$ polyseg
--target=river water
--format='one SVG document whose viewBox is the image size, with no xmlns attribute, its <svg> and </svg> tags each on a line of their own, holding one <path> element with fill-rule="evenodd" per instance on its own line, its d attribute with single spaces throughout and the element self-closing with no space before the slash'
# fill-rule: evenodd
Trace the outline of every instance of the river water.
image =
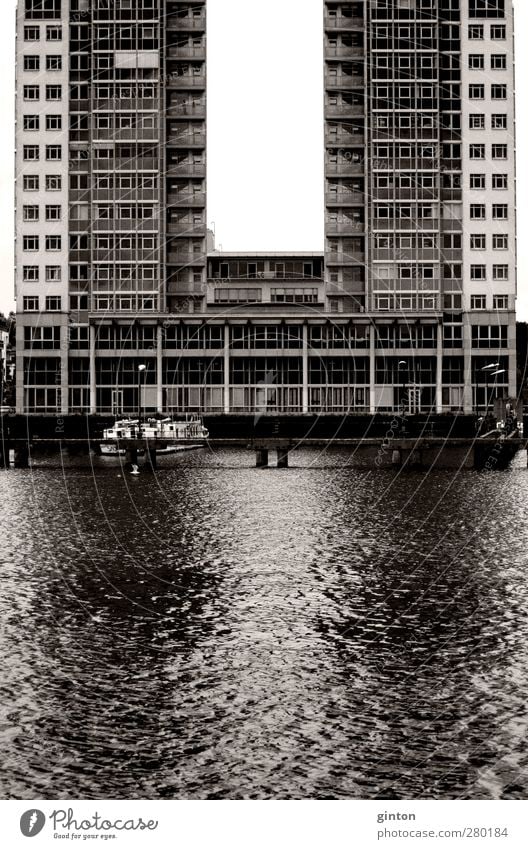
<svg viewBox="0 0 528 849">
<path fill-rule="evenodd" d="M 146 798 L 150 799 L 345 798 L 525 799 L 528 794 L 528 472 L 522 455 L 507 472 L 370 473 L 351 469 L 343 452 L 297 451 L 289 471 L 252 469 L 253 456 L 246 451 L 204 452 L 162 459 L 160 472 L 132 477 L 120 469 L 118 459 L 45 459 L 28 471 L 1 472 L 0 789 L 1 798 Z"/>
</svg>

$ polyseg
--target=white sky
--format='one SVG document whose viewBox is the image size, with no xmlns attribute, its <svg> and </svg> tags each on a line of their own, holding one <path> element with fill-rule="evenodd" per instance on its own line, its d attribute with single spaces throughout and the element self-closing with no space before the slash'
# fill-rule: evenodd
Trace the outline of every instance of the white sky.
<svg viewBox="0 0 528 849">
<path fill-rule="evenodd" d="M 225 250 L 282 250 L 317 251 L 323 249 L 323 175 L 322 0 L 269 0 L 265 3 L 249 3 L 245 0 L 208 0 L 208 219 L 216 224 L 217 244 Z M 0 0 L 0 113 L 2 121 L 0 135 L 0 310 L 6 312 L 13 307 L 13 246 L 14 44 L 16 0 Z M 516 0 L 518 152 L 528 151 L 528 51 L 524 50 L 524 37 L 528 36 L 528 0 Z M 524 286 L 528 265 L 528 156 L 518 155 L 519 268 L 519 318 L 528 321 L 528 287 Z"/>
</svg>

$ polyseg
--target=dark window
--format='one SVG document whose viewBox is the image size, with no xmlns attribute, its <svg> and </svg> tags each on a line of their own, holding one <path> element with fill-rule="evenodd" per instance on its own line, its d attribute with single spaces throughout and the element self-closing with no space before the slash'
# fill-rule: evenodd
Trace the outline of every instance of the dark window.
<svg viewBox="0 0 528 849">
<path fill-rule="evenodd" d="M 61 0 L 25 0 L 25 17 L 29 20 L 49 19 L 60 18 L 61 16 Z"/>
<path fill-rule="evenodd" d="M 505 0 L 469 0 L 469 18 L 505 18 Z"/>
</svg>

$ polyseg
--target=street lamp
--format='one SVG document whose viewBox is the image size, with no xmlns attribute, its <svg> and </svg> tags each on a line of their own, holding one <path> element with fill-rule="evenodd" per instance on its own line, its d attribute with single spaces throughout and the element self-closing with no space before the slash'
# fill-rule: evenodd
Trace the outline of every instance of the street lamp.
<svg viewBox="0 0 528 849">
<path fill-rule="evenodd" d="M 489 376 L 491 371 L 500 367 L 500 363 L 492 363 L 482 368 L 482 371 L 485 372 L 486 386 L 486 397 L 485 404 L 486 402 L 486 407 L 485 411 L 487 416 L 489 405 Z"/>
<path fill-rule="evenodd" d="M 142 407 L 142 399 L 141 395 L 142 389 L 142 376 L 146 373 L 147 367 L 144 363 L 138 366 L 138 432 L 141 437 L 141 429 Z"/>
</svg>

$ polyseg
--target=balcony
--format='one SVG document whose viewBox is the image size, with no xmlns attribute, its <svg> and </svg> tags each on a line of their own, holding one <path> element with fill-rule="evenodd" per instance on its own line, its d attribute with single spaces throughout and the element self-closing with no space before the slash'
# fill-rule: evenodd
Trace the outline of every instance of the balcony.
<svg viewBox="0 0 528 849">
<path fill-rule="evenodd" d="M 168 176 L 196 177 L 205 178 L 206 174 L 206 168 L 205 164 L 198 164 L 186 161 L 179 163 L 173 163 L 167 162 L 166 170 Z"/>
<path fill-rule="evenodd" d="M 326 131 L 325 134 L 325 145 L 328 147 L 343 147 L 359 145 L 362 145 L 366 142 L 363 133 L 354 134 L 345 132 L 337 133 L 337 134 Z"/>
<path fill-rule="evenodd" d="M 159 143 L 159 130 L 154 128 L 132 127 L 130 128 L 117 128 L 112 130 L 108 129 L 102 130 L 98 129 L 94 129 L 93 134 L 93 143 L 114 141 L 119 142 L 129 141 L 134 142 L 146 142 L 153 145 Z"/>
<path fill-rule="evenodd" d="M 365 195 L 361 192 L 331 192 L 325 194 L 325 202 L 327 206 L 348 206 L 353 205 L 355 206 L 365 204 Z"/>
<path fill-rule="evenodd" d="M 358 251 L 346 253 L 332 251 L 326 253 L 325 258 L 326 265 L 353 266 L 363 266 L 365 262 L 365 255 L 363 251 Z"/>
<path fill-rule="evenodd" d="M 325 58 L 330 59 L 359 59 L 363 57 L 364 53 L 364 48 L 359 46 L 347 45 L 342 45 L 334 47 L 327 45 L 325 47 Z"/>
<path fill-rule="evenodd" d="M 178 16 L 176 15 L 168 17 L 166 23 L 167 31 L 171 32 L 175 31 L 182 32 L 205 32 L 206 26 L 206 17 L 205 13 L 200 15 L 191 17 Z"/>
<path fill-rule="evenodd" d="M 194 148 L 198 149 L 205 148 L 206 144 L 206 138 L 205 133 L 183 133 L 179 135 L 170 135 L 170 132 L 167 137 L 167 145 L 174 147 L 187 149 L 190 148 Z"/>
<path fill-rule="evenodd" d="M 364 31 L 365 23 L 364 17 L 333 16 L 325 15 L 324 18 L 324 26 L 325 30 L 333 31 L 338 30 L 357 30 Z"/>
<path fill-rule="evenodd" d="M 363 174 L 365 168 L 364 161 L 357 162 L 347 161 L 343 161 L 336 163 L 326 163 L 325 173 L 327 177 L 359 175 Z"/>
<path fill-rule="evenodd" d="M 398 170 L 414 171 L 431 170 L 438 170 L 438 161 L 434 159 L 419 159 L 415 158 L 411 159 L 400 159 L 390 157 L 386 159 L 376 158 L 372 159 L 372 170 L 383 172 Z"/>
<path fill-rule="evenodd" d="M 168 47 L 167 53 L 168 59 L 188 59 L 205 61 L 206 57 L 206 50 L 205 45 L 198 47 L 172 45 Z"/>
<path fill-rule="evenodd" d="M 167 107 L 166 115 L 168 118 L 173 117 L 181 117 L 200 118 L 205 119 L 206 115 L 206 108 L 205 104 L 177 103 L 169 103 Z"/>
<path fill-rule="evenodd" d="M 197 224 L 190 221 L 184 222 L 169 222 L 166 227 L 166 235 L 169 236 L 173 235 L 188 238 L 204 238 L 206 233 L 206 227 L 205 222 Z"/>
<path fill-rule="evenodd" d="M 428 189 L 419 187 L 411 188 L 404 188 L 395 187 L 384 189 L 373 189 L 372 199 L 375 201 L 392 200 L 396 202 L 406 200 L 427 200 L 433 202 L 438 202 L 438 195 L 439 193 L 437 189 Z"/>
<path fill-rule="evenodd" d="M 363 76 L 348 74 L 332 74 L 326 73 L 324 77 L 325 89 L 340 89 L 351 90 L 351 89 L 363 87 L 364 84 L 364 80 Z"/>
<path fill-rule="evenodd" d="M 167 265 L 182 267 L 197 266 L 204 266 L 206 263 L 206 254 L 197 254 L 181 252 L 168 252 L 167 254 L 166 261 Z"/>
<path fill-rule="evenodd" d="M 102 263 L 123 262 L 128 262 L 133 264 L 138 261 L 142 261 L 154 263 L 158 262 L 158 250 L 149 251 L 134 249 L 124 250 L 115 249 L 95 250 L 93 253 L 93 261 Z"/>
<path fill-rule="evenodd" d="M 336 119 L 356 117 L 364 117 L 365 113 L 364 103 L 342 104 L 331 104 L 325 103 L 325 117 L 328 119 Z"/>
<path fill-rule="evenodd" d="M 325 227 L 326 235 L 330 237 L 337 236 L 354 236 L 365 231 L 365 223 L 361 221 L 352 220 L 345 222 L 326 222 Z"/>
<path fill-rule="evenodd" d="M 397 252 L 398 261 L 410 261 L 425 262 L 436 261 L 439 257 L 439 253 L 437 249 L 422 249 L 414 248 L 410 249 L 392 248 L 376 249 L 374 248 L 371 253 L 371 257 L 372 261 L 394 262 L 395 256 Z"/>
<path fill-rule="evenodd" d="M 167 79 L 167 88 L 172 89 L 181 89 L 204 90 L 206 87 L 206 79 L 205 75 L 174 75 L 173 73 L 169 72 Z"/>
<path fill-rule="evenodd" d="M 118 157 L 112 160 L 93 159 L 93 168 L 94 172 L 110 173 L 120 171 L 126 172 L 147 171 L 159 171 L 160 165 L 158 158 L 143 157 L 133 158 L 122 158 Z"/>
<path fill-rule="evenodd" d="M 167 206 L 174 206 L 184 208 L 201 208 L 205 207 L 205 193 L 188 194 L 169 192 L 167 196 Z"/>
</svg>

